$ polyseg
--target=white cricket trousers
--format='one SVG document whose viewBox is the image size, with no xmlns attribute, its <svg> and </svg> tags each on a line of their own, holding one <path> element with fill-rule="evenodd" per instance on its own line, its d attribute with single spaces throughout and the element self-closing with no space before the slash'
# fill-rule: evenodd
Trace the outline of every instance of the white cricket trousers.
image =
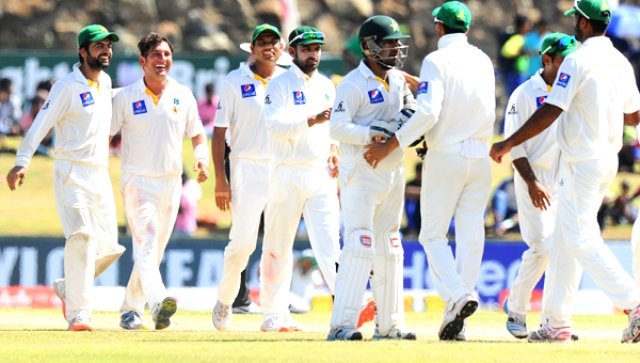
<svg viewBox="0 0 640 363">
<path fill-rule="evenodd" d="M 159 268 L 166 247 L 174 227 L 179 205 L 182 188 L 180 176 L 150 177 L 131 174 L 123 174 L 121 183 L 126 215 L 132 237 L 133 256 L 134 266 L 126 290 L 125 297 L 121 308 L 121 312 L 134 311 L 142 314 L 146 302 L 150 309 L 167 297 L 167 292 L 162 280 Z"/>
<path fill-rule="evenodd" d="M 520 314 L 524 314 L 531 309 L 530 302 L 532 292 L 548 265 L 549 257 L 549 250 L 552 245 L 552 236 L 555 226 L 557 211 L 557 169 L 543 169 L 532 166 L 536 178 L 545 188 L 551 197 L 551 203 L 544 212 L 534 206 L 529 195 L 527 185 L 518 172 L 514 171 L 514 185 L 519 219 L 520 231 L 523 240 L 529 248 L 522 254 L 522 259 L 517 276 L 511 287 L 508 303 L 508 311 Z"/>
<path fill-rule="evenodd" d="M 579 285 L 581 266 L 586 271 L 600 289 L 604 291 L 618 309 L 632 309 L 640 304 L 640 288 L 629 274 L 625 272 L 613 253 L 604 243 L 597 222 L 597 212 L 606 193 L 617 172 L 618 160 L 615 152 L 604 157 L 578 162 L 568 162 L 562 158 L 560 168 L 558 216 L 553 239 L 553 246 L 550 251 L 550 260 L 545 279 L 542 313 L 542 323 L 554 328 L 571 327 L 572 302 Z"/>
<path fill-rule="evenodd" d="M 269 187 L 269 195 L 265 216 L 265 229 L 260 266 L 260 303 L 265 316 L 276 314 L 289 314 L 289 295 L 293 264 L 293 243 L 301 215 L 303 215 L 311 246 L 323 276 L 332 294 L 335 288 L 336 266 L 340 253 L 339 236 L 339 205 L 336 180 L 330 177 L 327 169 L 310 166 L 281 166 L 274 168 Z"/>
<path fill-rule="evenodd" d="M 466 158 L 460 155 L 460 151 L 443 151 L 430 149 L 425 157 L 422 173 L 421 202 L 421 216 L 422 226 L 419 236 L 419 240 L 425 251 L 435 287 L 445 302 L 453 303 L 467 293 L 474 294 L 482 257 L 485 239 L 484 226 L 484 212 L 489 199 L 491 178 L 491 166 L 489 157 L 475 158 Z M 447 233 L 453 215 L 455 218 L 455 232 L 456 250 L 455 259 L 448 244 Z"/>
<path fill-rule="evenodd" d="M 237 159 L 231 159 L 231 175 L 230 179 L 231 199 L 231 228 L 229 234 L 229 242 L 224 251 L 224 261 L 222 278 L 218 290 L 218 300 L 227 305 L 231 305 L 237 296 L 240 286 L 240 274 L 247 267 L 250 256 L 256 248 L 261 215 L 265 209 L 268 197 L 268 189 L 270 173 L 269 160 Z"/>
<path fill-rule="evenodd" d="M 345 228 L 343 241 L 344 245 L 340 258 L 331 323 L 331 330 L 342 328 L 356 329 L 364 295 L 369 277 L 372 269 L 371 288 L 377 305 L 376 326 L 380 335 L 385 337 L 394 328 L 402 331 L 404 327 L 403 276 L 403 250 L 399 231 L 403 212 L 405 181 L 403 166 L 390 170 L 371 169 L 368 165 L 359 164 L 349 168 L 341 168 L 341 196 L 342 214 Z"/>
<path fill-rule="evenodd" d="M 54 166 L 54 186 L 56 198 L 56 208 L 62 225 L 66 240 L 64 251 L 64 266 L 66 317 L 69 322 L 82 311 L 90 313 L 94 277 L 96 273 L 96 260 L 102 256 L 112 254 L 121 254 L 125 249 L 118 244 L 116 212 L 112 186 L 107 168 L 93 166 L 86 164 L 60 160 L 56 160 Z"/>
</svg>

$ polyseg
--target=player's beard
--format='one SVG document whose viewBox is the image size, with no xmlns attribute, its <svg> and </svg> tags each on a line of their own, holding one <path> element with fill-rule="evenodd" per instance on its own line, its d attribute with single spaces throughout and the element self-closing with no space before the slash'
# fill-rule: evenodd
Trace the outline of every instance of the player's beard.
<svg viewBox="0 0 640 363">
<path fill-rule="evenodd" d="M 319 62 L 315 63 L 316 64 L 308 63 L 303 63 L 296 57 L 293 61 L 300 69 L 303 73 L 308 74 L 308 75 L 314 72 L 318 68 Z"/>
<path fill-rule="evenodd" d="M 87 53 L 87 57 L 86 62 L 88 66 L 92 69 L 98 70 L 102 70 L 107 69 L 110 63 L 109 59 L 104 63 L 100 61 L 99 56 L 98 58 L 94 57 L 89 53 Z"/>
</svg>

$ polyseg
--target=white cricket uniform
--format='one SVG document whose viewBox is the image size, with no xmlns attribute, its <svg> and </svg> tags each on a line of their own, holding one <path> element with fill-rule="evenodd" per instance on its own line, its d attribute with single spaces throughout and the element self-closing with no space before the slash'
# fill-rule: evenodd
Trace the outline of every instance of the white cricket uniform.
<svg viewBox="0 0 640 363">
<path fill-rule="evenodd" d="M 405 147 L 424 134 L 428 149 L 423 166 L 421 197 L 421 210 L 422 226 L 419 239 L 425 250 L 436 288 L 446 302 L 451 303 L 468 293 L 474 293 L 481 262 L 484 244 L 484 212 L 490 195 L 491 169 L 489 154 L 489 143 L 492 137 L 495 118 L 495 82 L 493 66 L 488 56 L 479 49 L 469 44 L 465 34 L 446 34 L 438 40 L 438 49 L 425 57 L 420 74 L 416 114 L 395 134 L 401 146 Z M 456 260 L 448 245 L 447 233 L 452 215 L 455 216 Z"/>
<path fill-rule="evenodd" d="M 558 140 L 561 151 L 558 214 L 554 236 L 554 247 L 550 251 L 550 262 L 546 276 L 542 315 L 543 323 L 555 328 L 571 326 L 571 309 L 574 295 L 579 285 L 579 278 L 570 278 L 581 265 L 593 280 L 612 300 L 615 306 L 621 309 L 632 309 L 640 304 L 640 288 L 630 275 L 626 273 L 609 248 L 603 243 L 596 217 L 603 198 L 616 174 L 618 163 L 617 154 L 622 145 L 623 123 L 623 113 L 630 113 L 640 109 L 640 96 L 638 92 L 632 67 L 626 58 L 614 48 L 606 36 L 589 37 L 581 47 L 564 59 L 551 92 L 546 102 L 566 111 L 558 121 Z"/>
<path fill-rule="evenodd" d="M 28 167 L 33 154 L 42 140 L 53 126 L 56 135 L 53 156 L 55 160 L 54 169 L 54 189 L 56 197 L 56 206 L 66 239 L 64 254 L 65 296 L 67 320 L 71 321 L 81 311 L 89 313 L 94 276 L 100 273 L 125 250 L 118 243 L 115 205 L 108 168 L 109 145 L 108 141 L 111 118 L 111 78 L 104 72 L 100 72 L 98 86 L 92 86 L 81 72 L 78 64 L 74 64 L 72 73 L 54 83 L 47 99 L 17 151 L 16 166 Z M 106 266 L 100 266 L 100 258 L 111 256 Z"/>
<path fill-rule="evenodd" d="M 335 286 L 336 266 L 339 256 L 339 206 L 336 180 L 329 176 L 327 162 L 330 152 L 330 145 L 336 143 L 330 138 L 328 121 L 309 127 L 307 121 L 309 116 L 317 114 L 333 105 L 335 90 L 333 83 L 317 71 L 310 78 L 294 64 L 285 73 L 268 83 L 264 109 L 269 137 L 272 142 L 272 172 L 269 188 L 269 196 L 265 216 L 265 231 L 261 258 L 260 301 L 265 317 L 276 314 L 288 316 L 289 292 L 293 263 L 292 248 L 298 223 L 302 214 L 309 234 L 310 243 L 320 269 L 332 293 Z"/>
<path fill-rule="evenodd" d="M 231 214 L 232 220 L 229 235 L 230 241 L 225 249 L 223 273 L 218 291 L 218 300 L 227 305 L 231 305 L 239 291 L 241 273 L 247 266 L 250 257 L 256 247 L 261 216 L 267 203 L 270 172 L 271 148 L 263 112 L 266 87 L 263 79 L 253 73 L 248 64 L 229 73 L 222 82 L 220 96 L 214 127 L 226 127 L 231 151 L 229 158 L 230 166 Z M 276 67 L 272 79 L 284 73 L 284 69 Z"/>
<path fill-rule="evenodd" d="M 182 190 L 181 176 L 182 170 L 182 145 L 185 136 L 191 138 L 205 133 L 197 109 L 196 100 L 189 89 L 171 77 L 159 100 L 148 90 L 142 78 L 121 90 L 113 99 L 113 121 L 111 127 L 112 136 L 122 130 L 122 173 L 121 186 L 128 223 L 131 228 L 134 265 L 129 281 L 121 311 L 135 311 L 142 314 L 146 302 L 151 309 L 168 296 L 159 269 L 163 254 L 175 224 Z"/>
<path fill-rule="evenodd" d="M 355 329 L 371 269 L 373 268 L 371 287 L 377 304 L 376 325 L 380 335 L 385 336 L 394 328 L 402 331 L 404 327 L 403 282 L 403 251 L 399 232 L 403 210 L 405 180 L 403 164 L 403 150 L 399 148 L 381 162 L 376 169 L 368 165 L 363 157 L 366 145 L 371 143 L 369 132 L 370 124 L 375 120 L 393 120 L 404 106 L 406 96 L 414 101 L 401 72 L 397 70 L 388 70 L 388 83 L 376 76 L 362 60 L 358 67 L 345 76 L 338 87 L 330 122 L 331 136 L 341 143 L 340 180 L 341 191 L 340 195 L 344 225 L 344 244 L 340 258 L 331 325 L 331 329 L 346 328 Z"/>
<path fill-rule="evenodd" d="M 516 147 L 511 151 L 512 159 L 526 158 L 537 179 L 545 188 L 551 197 L 551 203 L 546 210 L 542 211 L 534 206 L 528 193 L 527 185 L 516 169 L 514 173 L 514 184 L 521 235 L 524 241 L 529 247 L 522 255 L 522 262 L 519 268 L 518 274 L 511 288 L 508 304 L 509 311 L 524 315 L 530 308 L 531 292 L 542 276 L 548 264 L 549 254 L 555 222 L 557 207 L 557 180 L 560 152 L 557 142 L 557 128 L 555 123 L 540 134 Z M 515 89 L 510 98 L 505 111 L 505 137 L 509 137 L 523 125 L 528 119 L 545 101 L 549 93 L 550 89 L 542 77 L 541 70 Z"/>
</svg>

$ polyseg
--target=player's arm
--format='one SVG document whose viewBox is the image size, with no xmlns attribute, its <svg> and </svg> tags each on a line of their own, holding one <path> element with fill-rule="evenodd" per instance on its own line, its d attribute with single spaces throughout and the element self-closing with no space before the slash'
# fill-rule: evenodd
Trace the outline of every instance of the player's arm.
<svg viewBox="0 0 640 363">
<path fill-rule="evenodd" d="M 333 143 L 330 146 L 330 151 L 329 156 L 327 162 L 329 175 L 333 178 L 337 177 L 339 173 L 339 168 L 338 170 L 339 162 L 339 148 L 337 144 Z"/>
<path fill-rule="evenodd" d="M 409 88 L 414 94 L 417 93 L 418 89 L 419 81 L 419 77 L 410 74 L 404 71 L 402 71 L 402 73 L 405 79 L 405 81 Z"/>
<path fill-rule="evenodd" d="M 310 127 L 308 118 L 292 119 L 290 109 L 288 113 L 289 104 L 288 95 L 293 91 L 283 82 L 278 82 L 279 78 L 269 83 L 266 90 L 264 113 L 267 129 L 270 136 L 279 139 L 291 139 L 302 133 Z M 318 121 L 327 116 L 322 114 L 322 112 L 318 115 Z"/>
<path fill-rule="evenodd" d="M 624 116 L 624 124 L 628 126 L 638 126 L 640 123 L 640 110 L 639 110 L 632 113 L 625 113 Z"/>
<path fill-rule="evenodd" d="M 532 202 L 535 207 L 541 210 L 546 210 L 549 205 L 550 207 L 551 198 L 546 189 L 537 179 L 526 157 L 522 157 L 512 161 L 514 167 L 527 185 L 528 192 Z"/>
<path fill-rule="evenodd" d="M 197 172 L 197 182 L 202 183 L 208 179 L 209 175 L 210 150 L 207 145 L 207 137 L 198 111 L 197 102 L 191 90 L 185 87 L 187 110 L 185 116 L 185 136 L 190 137 L 191 138 L 195 161 L 192 171 Z"/>
<path fill-rule="evenodd" d="M 225 168 L 226 164 L 225 157 L 225 135 L 228 127 L 219 127 L 214 124 L 214 128 L 211 147 L 215 176 L 215 199 L 216 205 L 220 210 L 225 211 L 230 210 L 231 194 L 229 184 L 225 174 Z"/>
<path fill-rule="evenodd" d="M 353 119 L 359 108 L 361 103 L 359 99 L 359 95 L 362 90 L 359 90 L 354 83 L 347 81 L 343 81 L 338 86 L 330 122 L 330 136 L 341 143 L 356 145 L 365 145 L 371 143 L 370 127 L 353 123 Z"/>
</svg>

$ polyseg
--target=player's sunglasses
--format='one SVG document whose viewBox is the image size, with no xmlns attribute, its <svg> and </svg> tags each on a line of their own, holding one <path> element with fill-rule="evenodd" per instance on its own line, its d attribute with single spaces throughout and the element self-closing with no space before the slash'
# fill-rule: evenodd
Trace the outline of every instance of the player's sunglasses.
<svg viewBox="0 0 640 363">
<path fill-rule="evenodd" d="M 556 53 L 561 52 L 575 45 L 578 41 L 572 36 L 567 36 L 562 37 L 547 47 L 539 53 L 542 55 L 549 53 L 555 54 Z"/>
<path fill-rule="evenodd" d="M 313 40 L 317 40 L 324 41 L 325 37 L 323 32 L 306 32 L 299 34 L 292 39 L 291 39 L 289 43 L 294 44 L 299 41 Z"/>
</svg>

